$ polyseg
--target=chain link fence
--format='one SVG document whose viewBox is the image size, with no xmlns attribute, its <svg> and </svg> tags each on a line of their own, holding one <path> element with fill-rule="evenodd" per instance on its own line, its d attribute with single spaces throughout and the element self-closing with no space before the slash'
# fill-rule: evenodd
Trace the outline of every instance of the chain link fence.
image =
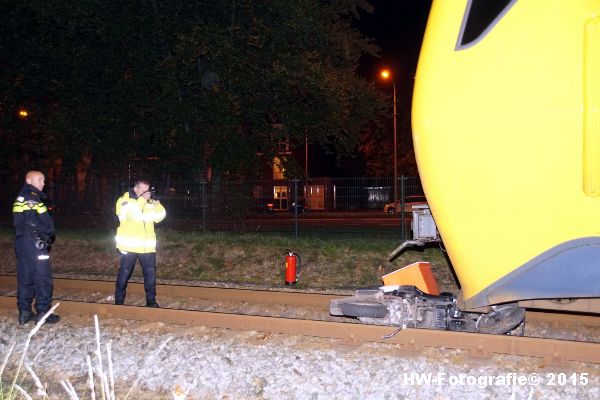
<svg viewBox="0 0 600 400">
<path fill-rule="evenodd" d="M 167 211 L 167 218 L 161 224 L 163 229 L 203 231 L 274 232 L 295 235 L 355 234 L 390 235 L 400 239 L 410 236 L 410 213 L 404 205 L 416 201 L 423 201 L 423 191 L 418 178 L 400 176 L 398 180 L 398 200 L 394 202 L 394 191 L 393 178 L 329 178 L 262 180 L 237 182 L 196 180 L 192 181 L 154 181 L 153 185 Z M 114 229 L 118 223 L 114 211 L 116 199 L 129 189 L 130 184 L 119 179 L 88 179 L 79 185 L 67 184 L 56 179 L 48 181 L 45 190 L 49 194 L 51 207 L 57 229 L 64 227 L 75 228 Z M 4 226 L 10 218 L 10 206 L 18 189 L 13 194 L 3 193 L 2 203 L 8 218 L 2 218 Z"/>
</svg>

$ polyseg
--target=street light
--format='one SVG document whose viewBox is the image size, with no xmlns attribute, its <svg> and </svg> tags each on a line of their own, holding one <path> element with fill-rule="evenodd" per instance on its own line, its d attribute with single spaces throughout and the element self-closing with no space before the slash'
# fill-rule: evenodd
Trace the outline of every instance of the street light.
<svg viewBox="0 0 600 400">
<path fill-rule="evenodd" d="M 396 203 L 398 199 L 398 183 L 397 156 L 397 112 L 396 89 L 395 80 L 390 70 L 388 69 L 383 69 L 380 73 L 381 78 L 384 80 L 391 80 L 393 85 L 393 121 L 394 125 L 393 130 L 393 162 L 394 176 L 393 181 L 394 203 L 395 204 L 394 208 L 397 208 Z"/>
</svg>

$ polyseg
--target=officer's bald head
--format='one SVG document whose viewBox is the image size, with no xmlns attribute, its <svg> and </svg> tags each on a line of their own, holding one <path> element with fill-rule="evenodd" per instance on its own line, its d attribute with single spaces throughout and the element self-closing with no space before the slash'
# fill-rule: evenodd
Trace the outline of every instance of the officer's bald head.
<svg viewBox="0 0 600 400">
<path fill-rule="evenodd" d="M 34 186 L 38 190 L 42 191 L 45 185 L 45 177 L 43 173 L 39 171 L 32 170 L 32 171 L 27 172 L 25 180 L 27 184 Z"/>
</svg>

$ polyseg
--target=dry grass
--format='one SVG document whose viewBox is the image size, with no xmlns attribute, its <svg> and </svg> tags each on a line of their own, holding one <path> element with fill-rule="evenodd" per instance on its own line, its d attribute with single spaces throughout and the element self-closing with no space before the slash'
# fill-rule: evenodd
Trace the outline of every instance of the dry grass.
<svg viewBox="0 0 600 400">
<path fill-rule="evenodd" d="M 298 284 L 298 288 L 323 289 L 341 289 L 381 285 L 380 276 L 416 261 L 429 261 L 443 291 L 456 291 L 456 286 L 448 262 L 442 251 L 437 248 L 406 252 L 393 263 L 387 262 L 387 256 L 398 244 L 397 239 L 365 238 L 330 238 L 323 240 L 316 238 L 296 238 L 273 234 L 195 233 L 182 233 L 163 230 L 158 233 L 157 268 L 157 278 L 167 280 L 219 282 L 223 283 L 268 285 L 273 287 L 284 286 L 284 252 L 289 249 L 300 254 L 302 261 L 301 275 Z M 119 259 L 111 232 L 79 231 L 60 231 L 51 253 L 54 273 L 58 275 L 86 275 L 105 276 L 111 279 L 116 276 Z M 0 231 L 0 251 L 8 255 L 14 254 L 12 247 L 12 234 L 8 231 Z M 7 256 L 0 263 L 0 273 L 15 273 L 15 257 Z M 141 277 L 141 270 L 138 266 L 133 276 Z"/>
<path fill-rule="evenodd" d="M 84 375 L 70 379 L 64 378 L 60 380 L 60 389 L 67 397 L 58 395 L 57 391 L 47 389 L 52 386 L 43 383 L 34 371 L 32 367 L 41 352 L 31 360 L 26 361 L 32 337 L 40 330 L 46 319 L 61 303 L 56 303 L 30 331 L 25 340 L 24 348 L 13 369 L 10 384 L 4 384 L 3 378 L 9 360 L 13 354 L 16 343 L 11 344 L 7 353 L 3 355 L 3 361 L 0 367 L 0 400 L 10 400 L 39 398 L 49 399 L 49 393 L 53 393 L 53 397 L 66 398 L 73 400 L 83 399 L 88 397 L 92 400 L 100 399 L 105 400 L 116 400 L 115 381 L 112 356 L 112 340 L 105 344 L 101 341 L 99 322 L 96 314 L 94 317 L 96 350 L 91 354 L 86 355 L 87 370 L 86 379 L 82 379 Z M 128 381 L 126 387 L 122 390 L 125 394 L 120 398 L 124 400 L 131 398 L 141 398 L 138 388 L 139 383 L 153 363 L 157 363 L 157 357 L 173 337 L 169 337 L 145 359 L 141 369 L 137 373 L 136 380 L 132 383 Z M 189 389 L 176 385 L 169 398 L 176 400 L 185 400 Z M 158 398 L 156 393 L 150 398 Z M 23 368 L 28 375 L 22 374 Z M 102 351 L 103 343 L 105 352 Z M 58 388 L 55 384 L 53 387 Z"/>
</svg>

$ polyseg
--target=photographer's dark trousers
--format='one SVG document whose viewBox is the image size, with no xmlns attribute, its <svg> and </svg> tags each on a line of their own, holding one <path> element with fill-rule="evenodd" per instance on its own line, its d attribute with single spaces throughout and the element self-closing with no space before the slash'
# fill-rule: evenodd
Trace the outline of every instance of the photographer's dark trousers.
<svg viewBox="0 0 600 400">
<path fill-rule="evenodd" d="M 156 296 L 156 253 L 143 253 L 121 252 L 120 265 L 116 282 L 115 301 L 116 304 L 123 304 L 125 299 L 127 285 L 133 271 L 137 259 L 139 258 L 142 269 L 144 280 L 144 286 L 147 302 L 155 302 Z"/>
<path fill-rule="evenodd" d="M 34 240 L 24 237 L 15 239 L 15 249 L 17 261 L 17 305 L 20 312 L 25 311 L 32 311 L 32 302 L 35 297 L 35 309 L 38 314 L 43 314 L 48 311 L 52 303 L 52 297 L 53 287 L 51 266 L 49 253 L 47 248 L 40 249 L 36 248 Z"/>
</svg>

